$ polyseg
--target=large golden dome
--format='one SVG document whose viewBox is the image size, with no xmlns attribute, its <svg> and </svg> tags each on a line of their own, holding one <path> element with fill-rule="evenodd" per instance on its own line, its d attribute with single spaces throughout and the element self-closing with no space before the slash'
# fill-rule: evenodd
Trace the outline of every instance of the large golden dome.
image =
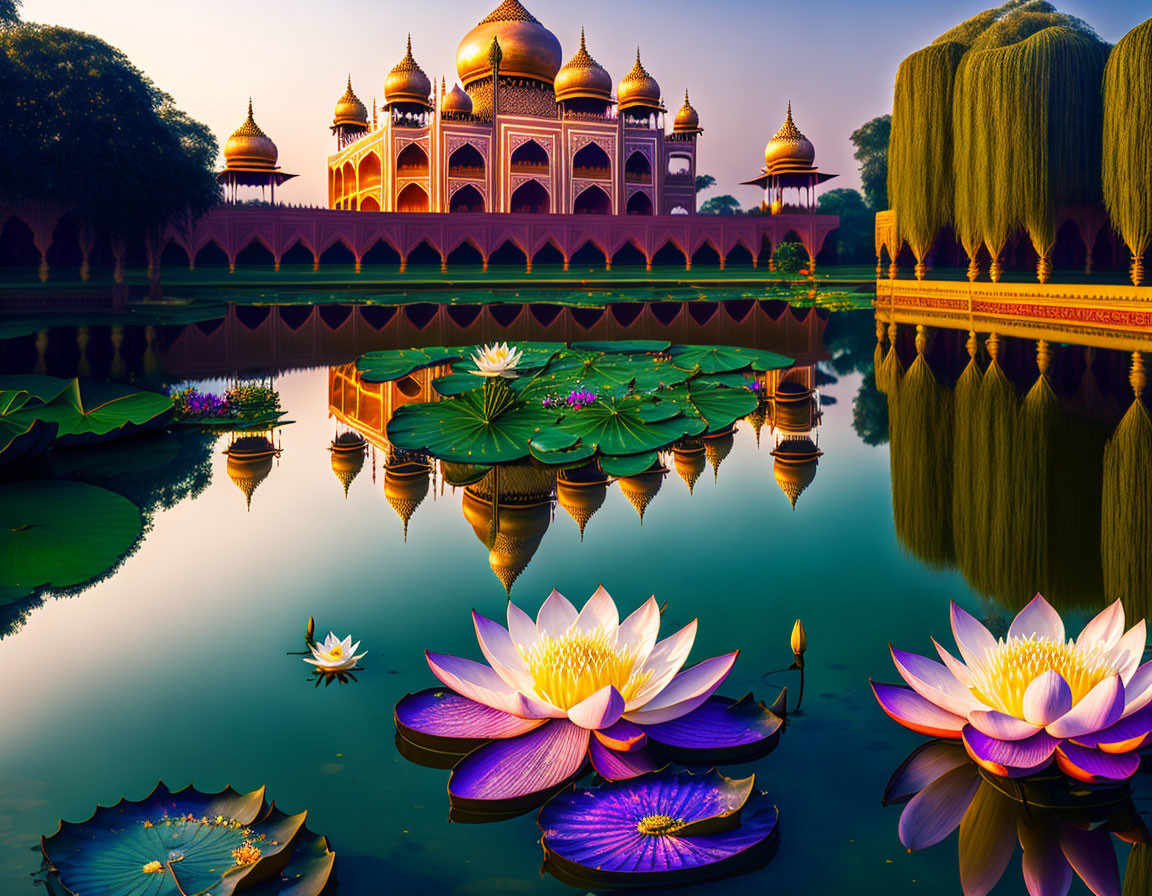
<svg viewBox="0 0 1152 896">
<path fill-rule="evenodd" d="M 617 89 L 617 101 L 619 109 L 645 108 L 662 112 L 661 93 L 659 85 L 643 66 L 638 48 L 634 66 L 621 81 Z"/>
<path fill-rule="evenodd" d="M 674 133 L 700 133 L 700 116 L 690 102 L 688 93 L 686 89 L 683 105 L 675 117 L 673 129 Z"/>
<path fill-rule="evenodd" d="M 384 93 L 386 106 L 397 103 L 409 103 L 430 106 L 429 97 L 432 91 L 431 81 L 418 65 L 413 57 L 411 39 L 409 34 L 406 55 L 392 70 L 386 78 Z"/>
<path fill-rule="evenodd" d="M 501 51 L 500 73 L 508 77 L 530 79 L 551 85 L 562 63 L 562 50 L 559 40 L 516 0 L 506 0 L 466 35 L 460 43 L 457 54 L 458 75 L 465 87 L 492 75 L 489 56 L 493 39 L 498 40 Z"/>
<path fill-rule="evenodd" d="M 253 116 L 252 102 L 250 97 L 247 119 L 229 138 L 224 147 L 225 164 L 229 168 L 254 168 L 275 169 L 278 158 L 278 151 L 276 145 L 259 127 L 255 122 Z"/>
<path fill-rule="evenodd" d="M 368 111 L 366 107 L 353 92 L 349 74 L 346 90 L 336 104 L 334 115 L 334 126 L 366 129 L 368 125 Z"/>
<path fill-rule="evenodd" d="M 557 102 L 578 99 L 589 99 L 611 101 L 613 83 L 610 75 L 587 51 L 584 32 L 582 28 L 579 51 L 559 70 L 554 83 Z"/>
<path fill-rule="evenodd" d="M 765 147 L 765 160 L 768 171 L 781 167 L 793 167 L 810 168 L 814 162 L 815 152 L 813 144 L 800 132 L 793 121 L 790 102 L 789 103 L 785 122 Z"/>
</svg>

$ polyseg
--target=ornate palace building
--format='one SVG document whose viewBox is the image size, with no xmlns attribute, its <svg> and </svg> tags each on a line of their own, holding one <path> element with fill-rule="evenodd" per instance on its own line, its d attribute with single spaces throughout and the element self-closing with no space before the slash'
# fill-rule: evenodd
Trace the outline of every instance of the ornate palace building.
<svg viewBox="0 0 1152 896">
<path fill-rule="evenodd" d="M 456 55 L 460 85 L 434 84 L 418 65 L 409 39 L 407 53 L 385 79 L 383 110 L 370 112 L 352 91 L 351 81 L 336 106 L 333 127 L 338 149 L 328 160 L 329 208 L 345 210 L 419 212 L 487 212 L 625 215 L 690 214 L 695 212 L 696 143 L 701 131 L 698 115 L 686 96 L 668 134 L 660 86 L 645 69 L 639 55 L 614 92 L 612 77 L 588 52 L 582 33 L 578 51 L 564 64 L 560 41 L 517 0 L 506 0 L 463 38 Z"/>
</svg>

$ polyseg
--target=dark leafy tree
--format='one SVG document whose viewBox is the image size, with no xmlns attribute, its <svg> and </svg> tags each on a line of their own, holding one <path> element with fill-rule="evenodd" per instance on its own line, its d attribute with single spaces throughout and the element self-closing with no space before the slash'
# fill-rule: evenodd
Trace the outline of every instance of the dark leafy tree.
<svg viewBox="0 0 1152 896">
<path fill-rule="evenodd" d="M 841 188 L 828 191 L 819 197 L 818 209 L 821 214 L 836 215 L 840 217 L 839 228 L 828 238 L 835 249 L 835 259 L 837 264 L 866 264 L 874 260 L 874 210 L 868 206 L 858 190 Z"/>
<path fill-rule="evenodd" d="M 0 121 L 0 195 L 10 200 L 54 200 L 73 207 L 82 221 L 98 231 L 128 237 L 154 234 L 171 221 L 202 213 L 218 200 L 219 190 L 212 172 L 218 146 L 210 130 L 178 109 L 172 98 L 154 86 L 121 52 L 91 35 L 59 27 L 23 24 L 0 30 L 0 96 L 6 99 Z"/>
<path fill-rule="evenodd" d="M 725 195 L 713 197 L 709 199 L 700 206 L 699 213 L 709 215 L 732 215 L 739 214 L 741 210 L 739 201 L 733 196 L 726 194 Z"/>
<path fill-rule="evenodd" d="M 2 27 L 19 22 L 19 7 L 22 0 L 0 0 L 0 27 Z"/>
<path fill-rule="evenodd" d="M 891 130 L 891 115 L 883 115 L 867 122 L 851 134 L 850 138 L 855 148 L 854 157 L 860 164 L 860 170 L 863 192 L 869 206 L 875 211 L 885 210 L 889 207 L 887 194 L 889 141 Z"/>
<path fill-rule="evenodd" d="M 710 188 L 716 184 L 716 180 L 713 176 L 706 174 L 697 175 L 695 181 L 695 192 L 698 194 Z"/>
<path fill-rule="evenodd" d="M 869 365 L 853 402 L 853 429 L 864 444 L 872 446 L 888 443 L 889 438 L 889 413 L 887 397 L 877 390 L 871 365 Z"/>
</svg>

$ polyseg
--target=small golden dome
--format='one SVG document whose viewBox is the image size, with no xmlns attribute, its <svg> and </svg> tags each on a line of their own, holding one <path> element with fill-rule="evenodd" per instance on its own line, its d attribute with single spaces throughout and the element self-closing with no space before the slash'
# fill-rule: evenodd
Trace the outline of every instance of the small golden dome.
<svg viewBox="0 0 1152 896">
<path fill-rule="evenodd" d="M 551 521 L 552 503 L 519 506 L 500 503 L 498 517 L 494 518 L 491 501 L 479 498 L 469 490 L 464 493 L 462 504 L 464 515 L 477 537 L 488 550 L 490 567 L 509 593 L 513 584 L 526 567 L 539 547 Z"/>
<path fill-rule="evenodd" d="M 667 469 L 660 467 L 634 476 L 617 478 L 617 483 L 625 496 L 638 512 L 642 523 L 646 509 L 660 489 Z"/>
<path fill-rule="evenodd" d="M 555 78 L 555 91 L 557 101 L 568 101 L 578 99 L 591 99 L 611 102 L 611 98 L 613 82 L 609 74 L 587 51 L 584 31 L 582 28 L 579 51 L 560 69 Z"/>
<path fill-rule="evenodd" d="M 358 98 L 353 91 L 349 75 L 345 92 L 336 105 L 334 115 L 334 126 L 355 129 L 368 129 L 368 111 L 366 107 Z"/>
<path fill-rule="evenodd" d="M 551 85 L 563 61 L 561 45 L 555 35 L 545 27 L 517 0 L 506 0 L 485 18 L 462 39 L 457 52 L 457 67 L 459 78 L 465 87 L 492 75 L 490 56 L 493 40 L 497 40 L 500 48 L 500 73 L 508 77 L 529 79 Z"/>
<path fill-rule="evenodd" d="M 581 540 L 583 540 L 585 528 L 589 520 L 604 503 L 607 492 L 607 485 L 605 481 L 587 483 L 570 481 L 560 478 L 557 483 L 557 496 L 558 502 L 576 522 L 579 528 Z"/>
<path fill-rule="evenodd" d="M 454 85 L 452 91 L 444 98 L 441 108 L 443 112 L 466 114 L 471 114 L 473 110 L 473 102 L 470 96 L 458 85 Z"/>
<path fill-rule="evenodd" d="M 248 116 L 245 122 L 230 136 L 224 147 L 225 164 L 229 168 L 256 168 L 275 169 L 278 158 L 278 151 L 276 145 L 260 128 L 254 121 L 251 97 L 248 106 Z"/>
<path fill-rule="evenodd" d="M 250 511 L 253 492 L 269 474 L 273 468 L 274 460 L 279 453 L 271 441 L 261 436 L 246 436 L 238 439 L 225 451 L 227 458 L 227 474 L 245 496 L 247 506 Z"/>
<path fill-rule="evenodd" d="M 621 81 L 617 90 L 617 101 L 619 109 L 647 108 L 656 111 L 662 111 L 661 92 L 659 85 L 643 66 L 638 48 L 634 66 Z"/>
<path fill-rule="evenodd" d="M 330 448 L 332 470 L 343 487 L 345 497 L 347 498 L 350 485 L 362 469 L 366 452 L 366 441 L 355 431 L 342 434 L 334 439 Z"/>
<path fill-rule="evenodd" d="M 697 482 L 706 467 L 705 451 L 702 446 L 697 445 L 689 448 L 679 448 L 673 449 L 674 461 L 674 466 L 678 474 L 687 485 L 691 495 Z"/>
<path fill-rule="evenodd" d="M 789 102 L 785 122 L 769 142 L 765 150 L 765 160 L 768 171 L 781 167 L 811 167 L 814 161 L 815 153 L 814 146 L 799 130 L 793 121 L 790 102 Z"/>
<path fill-rule="evenodd" d="M 403 536 L 406 543 L 409 522 L 418 507 L 427 495 L 431 475 L 427 471 L 413 475 L 397 475 L 386 468 L 384 476 L 384 488 L 385 498 L 403 522 Z"/>
<path fill-rule="evenodd" d="M 788 498 L 794 511 L 799 496 L 815 479 L 819 458 L 822 454 L 810 438 L 803 437 L 783 440 L 773 452 L 774 460 L 774 478 L 778 485 Z"/>
<path fill-rule="evenodd" d="M 690 102 L 688 93 L 686 89 L 683 105 L 675 117 L 673 129 L 674 133 L 688 134 L 701 132 L 699 115 Z"/>
<path fill-rule="evenodd" d="M 384 91 L 385 104 L 408 103 L 430 107 L 429 97 L 432 91 L 431 81 L 416 62 L 413 56 L 410 34 L 407 41 L 407 49 L 405 57 L 392 69 L 386 79 Z"/>
<path fill-rule="evenodd" d="M 726 433 L 704 439 L 706 456 L 714 471 L 714 481 L 718 481 L 718 468 L 734 448 L 734 434 L 731 430 Z"/>
</svg>

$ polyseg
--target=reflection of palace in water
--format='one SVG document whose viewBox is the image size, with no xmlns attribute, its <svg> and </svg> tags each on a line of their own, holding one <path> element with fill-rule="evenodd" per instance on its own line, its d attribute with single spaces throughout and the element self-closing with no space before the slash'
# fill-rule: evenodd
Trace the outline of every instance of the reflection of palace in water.
<svg viewBox="0 0 1152 896">
<path fill-rule="evenodd" d="M 394 448 L 388 441 L 385 427 L 397 409 L 407 404 L 440 400 L 431 382 L 448 371 L 448 367 L 431 367 L 391 383 L 375 384 L 362 382 L 353 363 L 329 369 L 329 413 L 347 432 L 336 440 L 363 441 L 357 461 L 333 450 L 333 470 L 345 490 L 360 471 L 369 453 L 372 479 L 376 485 L 378 462 L 383 468 L 384 497 L 402 520 L 405 540 L 414 514 L 430 493 L 434 499 L 448 487 L 462 490 L 462 513 L 489 554 L 490 567 L 508 591 L 531 560 L 560 507 L 577 523 L 582 541 L 590 521 L 604 503 L 610 488 L 615 485 L 637 512 L 641 526 L 670 471 L 674 470 L 693 494 L 700 476 L 710 467 L 715 480 L 737 437 L 736 427 L 700 438 L 685 438 L 659 453 L 659 461 L 648 470 L 633 476 L 607 477 L 594 461 L 581 467 L 559 470 L 527 461 L 493 466 L 448 463 Z M 814 480 L 820 455 L 816 431 L 820 418 L 814 363 L 760 375 L 763 394 L 756 410 L 745 418 L 759 446 L 765 428 L 776 446 L 772 452 L 774 478 L 794 509 L 799 496 Z"/>
<path fill-rule="evenodd" d="M 1141 352 L 1107 350 L 1080 344 L 1052 344 L 1044 338 L 1026 339 L 1015 322 L 1014 337 L 891 323 L 885 313 L 877 315 L 877 386 L 888 395 L 894 521 L 898 537 L 911 552 L 933 567 L 957 567 L 973 586 L 1014 611 L 1039 591 L 1060 607 L 1090 609 L 1120 597 L 1131 617 L 1148 616 L 1152 610 L 1152 437 L 1152 422 L 1142 398 L 1146 380 Z M 1136 350 L 1152 343 L 1152 337 L 1145 336 L 1124 346 Z"/>
</svg>

